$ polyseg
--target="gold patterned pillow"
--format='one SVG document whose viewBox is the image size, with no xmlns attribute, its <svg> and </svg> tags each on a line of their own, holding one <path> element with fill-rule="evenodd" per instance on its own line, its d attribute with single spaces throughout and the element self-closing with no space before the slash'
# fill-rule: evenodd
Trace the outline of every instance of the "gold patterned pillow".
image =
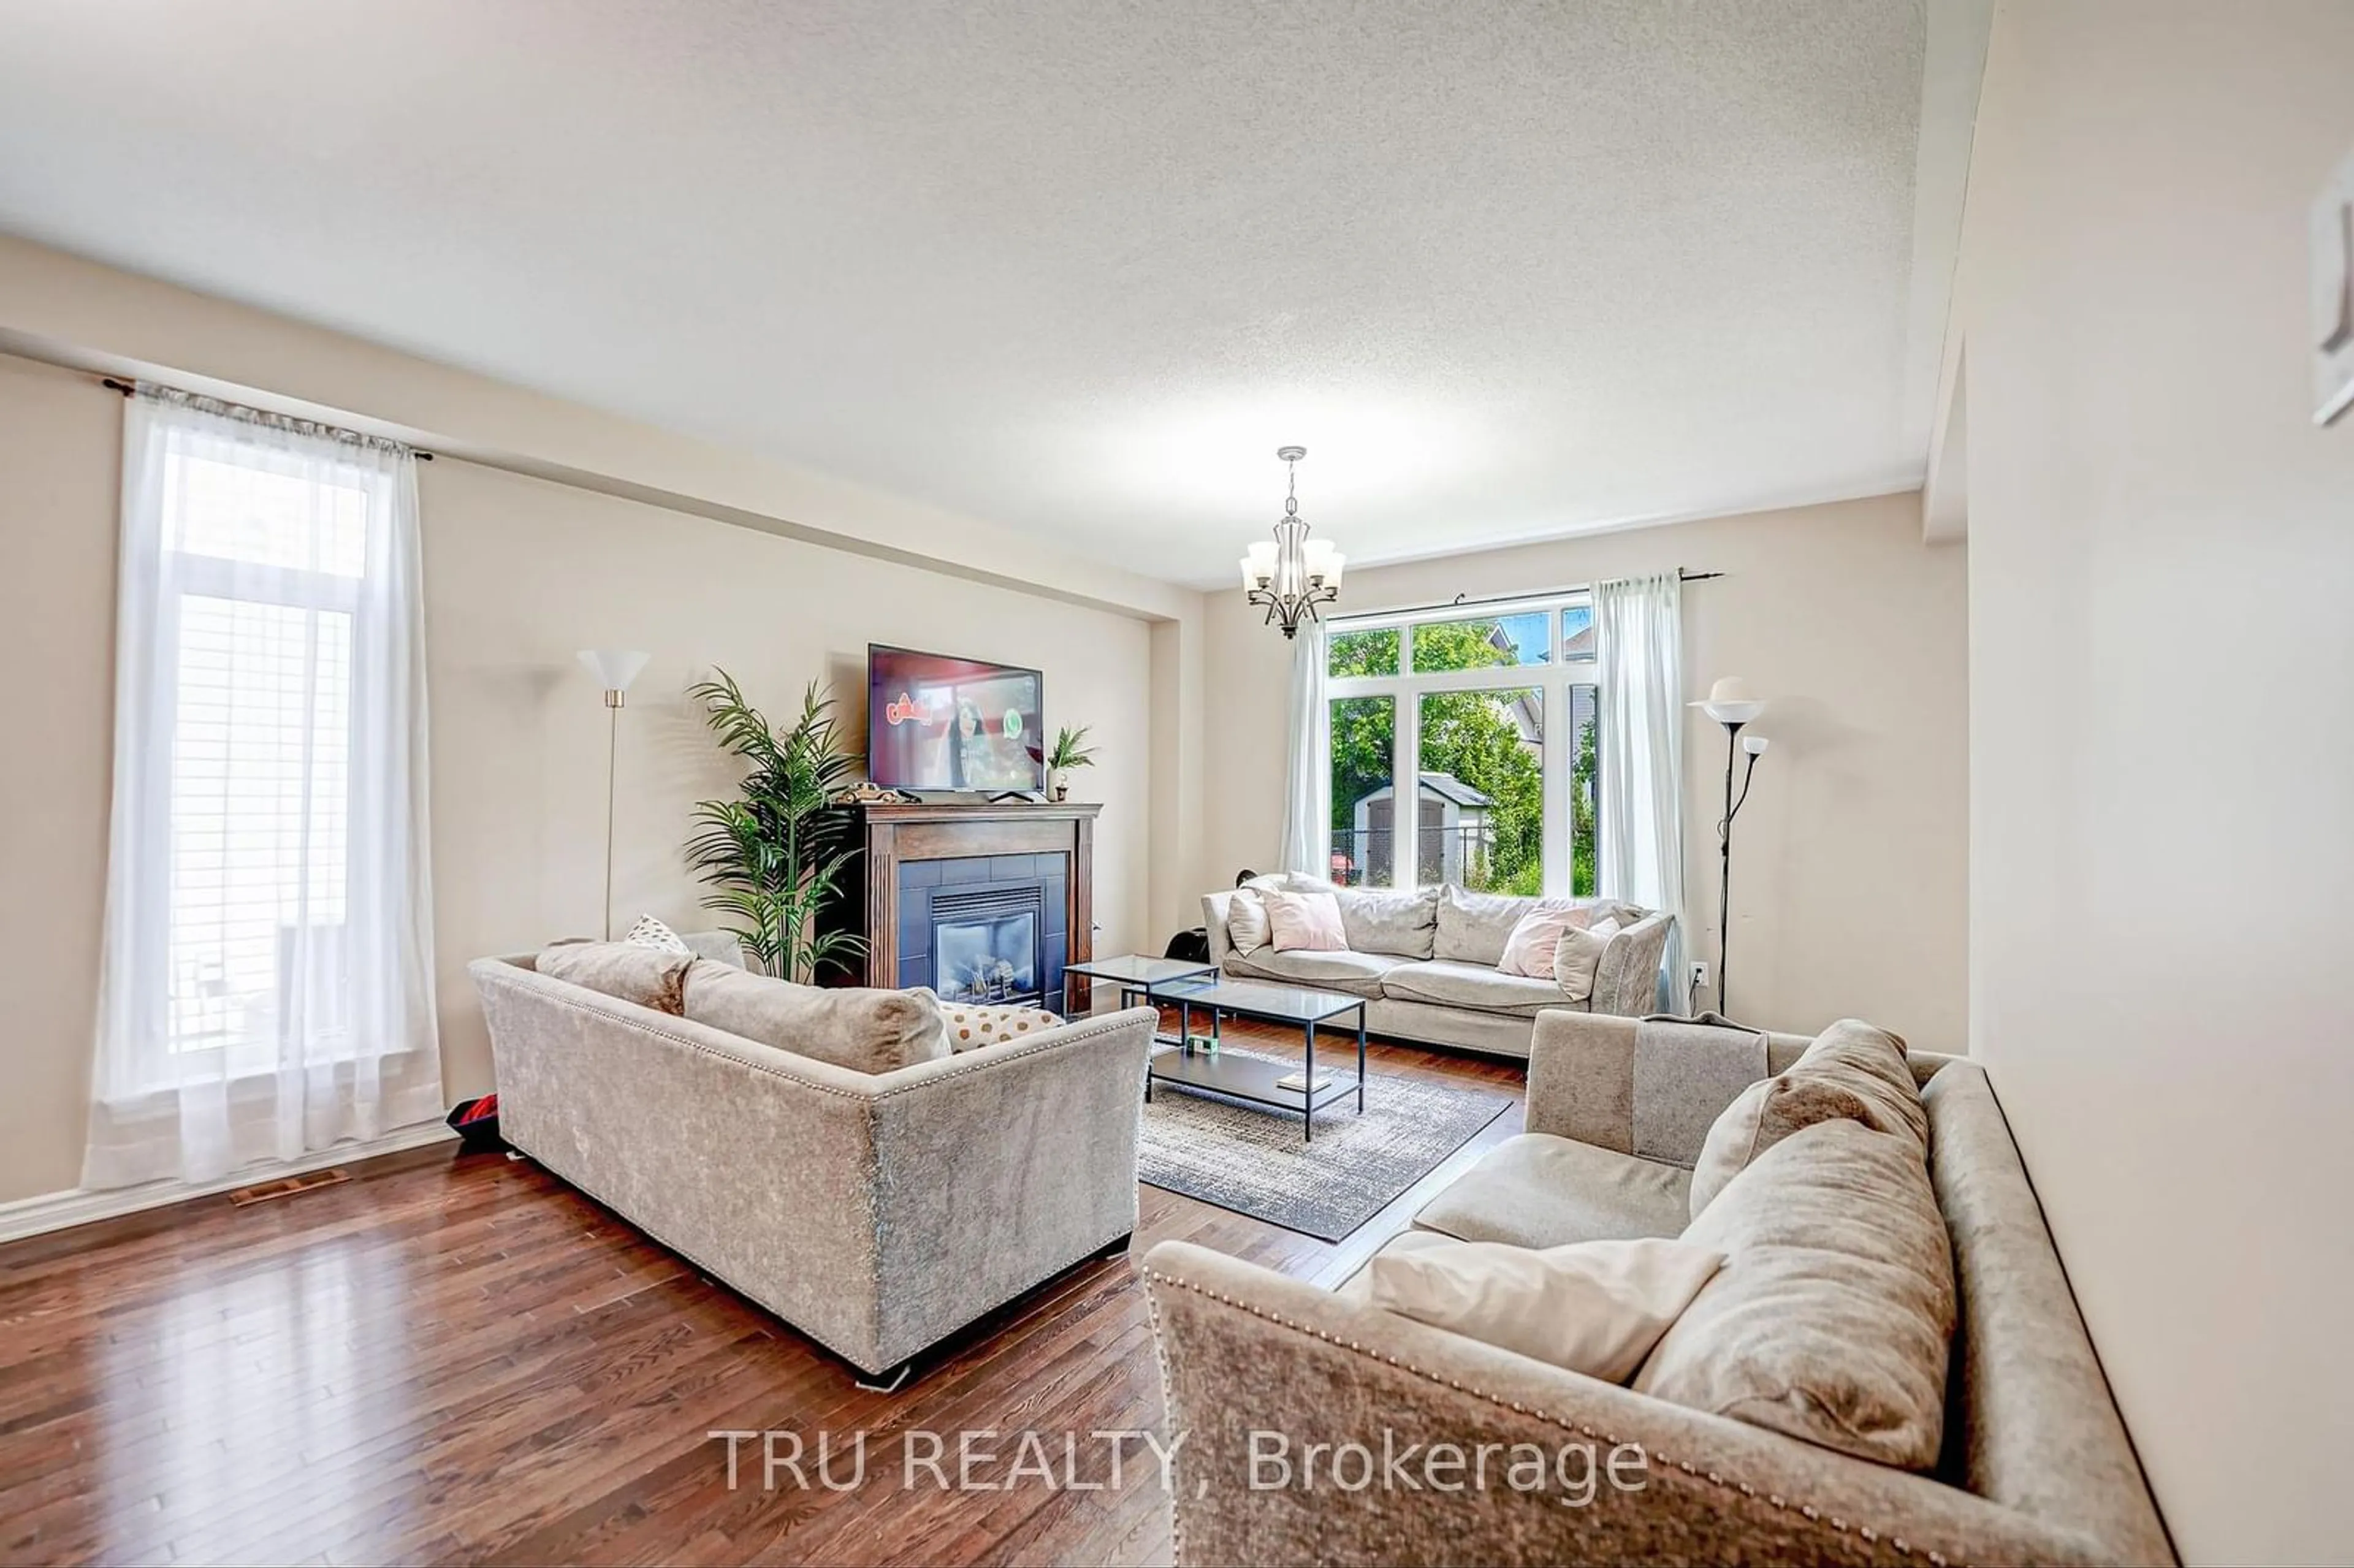
<svg viewBox="0 0 2354 1568">
<path fill-rule="evenodd" d="M 951 1051 L 960 1053 L 1060 1026 L 1064 1021 L 1055 1014 L 1038 1008 L 989 1004 L 943 1002 Z"/>
</svg>

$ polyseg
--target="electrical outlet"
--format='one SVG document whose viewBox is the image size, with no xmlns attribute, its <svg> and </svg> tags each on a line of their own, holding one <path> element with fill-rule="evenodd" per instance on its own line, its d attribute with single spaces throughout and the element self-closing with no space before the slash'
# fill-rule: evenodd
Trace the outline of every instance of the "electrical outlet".
<svg viewBox="0 0 2354 1568">
<path fill-rule="evenodd" d="M 1705 989 L 1709 983 L 1710 966 L 1704 961 L 1695 961 L 1690 964 L 1690 985 L 1694 990 Z"/>
</svg>

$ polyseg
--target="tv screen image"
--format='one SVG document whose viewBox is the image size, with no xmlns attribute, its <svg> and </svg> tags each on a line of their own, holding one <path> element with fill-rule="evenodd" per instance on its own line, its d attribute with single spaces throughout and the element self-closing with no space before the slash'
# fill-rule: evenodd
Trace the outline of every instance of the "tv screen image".
<svg viewBox="0 0 2354 1568">
<path fill-rule="evenodd" d="M 868 766 L 873 781 L 885 787 L 920 790 L 1037 790 L 1044 786 L 1044 741 L 1042 729 L 1042 676 L 1038 671 L 870 644 Z"/>
</svg>

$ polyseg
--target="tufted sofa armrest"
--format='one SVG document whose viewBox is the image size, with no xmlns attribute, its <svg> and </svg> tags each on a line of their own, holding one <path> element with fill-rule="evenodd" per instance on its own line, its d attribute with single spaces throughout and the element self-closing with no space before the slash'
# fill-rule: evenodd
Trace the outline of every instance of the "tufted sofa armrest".
<svg viewBox="0 0 2354 1568">
<path fill-rule="evenodd" d="M 1142 1093 L 1158 1014 L 1147 1007 L 1098 1015 L 872 1078 L 878 1333 L 883 1361 L 896 1361 L 945 1337 L 984 1308 L 1010 1299 L 1058 1268 L 1134 1230 L 1139 1211 L 1136 1177 Z"/>
<path fill-rule="evenodd" d="M 1201 900 L 1208 947 L 1208 960 L 1222 969 L 1233 952 L 1228 937 L 1228 920 L 1233 896 L 1232 890 L 1205 894 Z"/>
<path fill-rule="evenodd" d="M 1656 1010 L 1659 975 L 1667 941 L 1673 926 L 1673 916 L 1653 912 L 1610 938 L 1597 967 L 1593 991 L 1586 1007 L 1590 1012 L 1638 1017 Z"/>
<path fill-rule="evenodd" d="M 1559 1010 L 1540 1013 L 1532 1040 L 1525 1116 L 1526 1130 L 1568 1138 L 1621 1153 L 1635 1153 L 1638 1038 L 1643 1022 L 1635 1018 Z M 1693 1026 L 1681 1050 L 1721 1053 L 1727 1068 L 1753 1058 L 1756 1033 L 1742 1029 L 1712 1030 Z M 1797 1036 L 1767 1035 L 1769 1052 L 1786 1065 L 1807 1043 Z M 1684 1123 L 1705 1128 L 1730 1102 L 1730 1096 L 1694 1107 Z M 1702 1093 L 1699 1086 L 1740 1078 L 1739 1072 L 1702 1071 L 1682 1079 L 1689 1093 Z M 1699 1150 L 1674 1151 L 1687 1163 Z"/>
</svg>

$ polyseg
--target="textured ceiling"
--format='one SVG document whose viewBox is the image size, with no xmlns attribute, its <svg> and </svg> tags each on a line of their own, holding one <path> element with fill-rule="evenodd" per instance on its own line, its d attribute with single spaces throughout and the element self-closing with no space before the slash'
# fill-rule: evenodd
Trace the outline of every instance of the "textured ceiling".
<svg viewBox="0 0 2354 1568">
<path fill-rule="evenodd" d="M 1344 0 L 412 0 L 366 6 L 329 0 L 120 0 L 102 5 L 0 1 L 0 228 L 568 397 L 986 517 L 1154 575 L 1218 582 L 1280 509 L 1279 443 L 1303 442 L 1302 513 L 1362 563 L 1651 517 L 1733 511 L 1917 484 L 1926 454 L 1902 412 L 1918 373 L 1914 183 L 1926 27 L 1921 0 L 1644 0 L 1435 5 Z"/>
</svg>

